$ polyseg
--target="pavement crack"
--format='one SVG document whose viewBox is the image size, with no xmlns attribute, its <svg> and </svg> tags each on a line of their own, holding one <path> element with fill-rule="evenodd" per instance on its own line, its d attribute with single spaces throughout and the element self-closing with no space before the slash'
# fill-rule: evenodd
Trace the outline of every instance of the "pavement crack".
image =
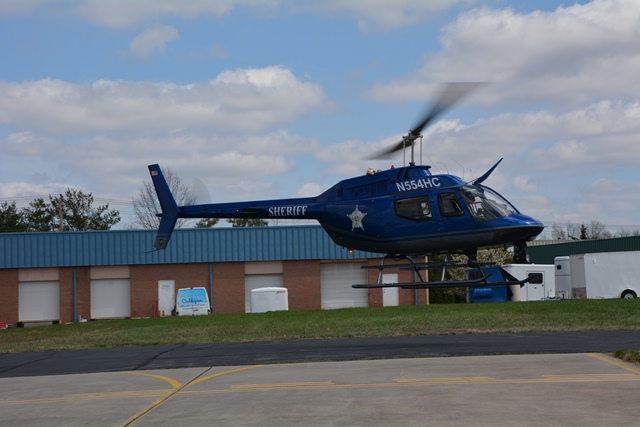
<svg viewBox="0 0 640 427">
<path fill-rule="evenodd" d="M 145 366 L 149 365 L 163 355 L 176 350 L 184 347 L 186 345 L 184 344 L 179 344 L 181 345 L 174 346 L 158 353 L 147 359 L 142 362 L 133 368 L 133 370 L 143 370 Z"/>
</svg>

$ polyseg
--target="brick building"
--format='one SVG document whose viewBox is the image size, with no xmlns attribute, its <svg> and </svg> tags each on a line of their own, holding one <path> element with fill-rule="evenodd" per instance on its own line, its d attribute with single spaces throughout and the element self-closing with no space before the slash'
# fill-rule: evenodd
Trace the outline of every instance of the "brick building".
<svg viewBox="0 0 640 427">
<path fill-rule="evenodd" d="M 34 322 L 73 322 L 81 317 L 86 319 L 148 317 L 169 314 L 170 310 L 160 296 L 163 286 L 175 293 L 179 288 L 200 287 L 207 289 L 213 314 L 249 312 L 249 294 L 252 289 L 275 286 L 287 288 L 289 310 L 309 310 L 346 307 L 427 304 L 427 290 L 377 289 L 352 289 L 352 283 L 376 283 L 379 269 L 364 269 L 360 267 L 380 265 L 381 255 L 356 251 L 352 253 L 334 244 L 320 226 L 188 229 L 176 230 L 166 251 L 152 251 L 155 230 L 92 231 L 88 232 L 13 233 L 0 234 L 0 322 L 16 324 Z M 413 281 L 412 270 L 384 269 L 386 281 Z"/>
</svg>

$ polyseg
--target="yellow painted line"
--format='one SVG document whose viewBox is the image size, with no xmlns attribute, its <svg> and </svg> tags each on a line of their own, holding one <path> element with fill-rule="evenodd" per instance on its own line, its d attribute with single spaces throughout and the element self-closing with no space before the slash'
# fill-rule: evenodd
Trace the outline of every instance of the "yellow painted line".
<svg viewBox="0 0 640 427">
<path fill-rule="evenodd" d="M 599 354 L 593 353 L 588 353 L 588 356 L 592 357 L 605 362 L 621 368 L 631 372 L 637 375 L 640 375 L 640 369 L 633 367 L 635 366 L 625 362 L 612 359 Z"/>
<path fill-rule="evenodd" d="M 145 376 L 160 379 L 169 383 L 172 387 L 174 389 L 180 388 L 182 385 L 181 383 L 171 378 L 165 376 L 154 374 L 149 373 L 137 372 L 131 371 L 133 372 L 123 372 L 124 374 L 135 375 Z"/>
<path fill-rule="evenodd" d="M 396 383 L 403 384 L 456 384 L 483 383 L 492 382 L 496 380 L 494 378 L 483 376 L 478 377 L 447 377 L 425 378 L 397 379 L 392 380 Z"/>
<path fill-rule="evenodd" d="M 546 375 L 539 378 L 515 378 L 499 379 L 491 377 L 451 377 L 395 379 L 386 383 L 365 383 L 345 384 L 335 383 L 331 381 L 321 382 L 282 383 L 262 384 L 246 384 L 232 385 L 228 388 L 224 389 L 189 391 L 185 390 L 180 392 L 181 395 L 198 394 L 214 394 L 283 391 L 333 389 L 380 388 L 411 386 L 439 386 L 492 384 L 490 385 L 511 384 L 529 384 L 562 383 L 640 381 L 640 376 L 629 374 L 573 374 L 571 375 Z"/>
<path fill-rule="evenodd" d="M 25 404 L 63 402 L 70 402 L 84 400 L 98 400 L 124 398 L 155 396 L 163 396 L 167 394 L 169 390 L 131 390 L 133 391 L 110 392 L 87 393 L 67 394 L 60 397 L 30 399 L 10 400 L 0 400 L 0 406 L 14 404 Z"/>
<path fill-rule="evenodd" d="M 236 390 L 267 390 L 284 389 L 325 388 L 335 386 L 335 382 L 327 381 L 325 382 L 302 382 L 282 383 L 260 384 L 243 384 L 233 385 L 229 388 Z"/>
<path fill-rule="evenodd" d="M 172 391 L 162 398 L 154 402 L 148 407 L 140 411 L 132 417 L 129 420 L 125 425 L 125 427 L 129 425 L 161 404 L 185 388 L 203 381 L 216 377 L 250 369 L 259 367 L 263 365 L 254 365 L 221 372 L 201 378 L 196 379 L 184 385 L 182 385 L 178 382 L 167 377 L 159 376 L 154 376 L 174 384 L 178 384 L 178 387 L 174 387 Z M 145 374 L 153 377 L 153 374 Z"/>
<path fill-rule="evenodd" d="M 188 387 L 208 380 L 212 378 L 218 377 L 223 375 L 227 375 L 233 373 L 256 368 L 264 366 L 262 365 L 255 365 L 251 366 L 247 366 L 232 370 L 221 372 L 204 377 L 196 379 L 184 386 Z"/>
<path fill-rule="evenodd" d="M 578 374 L 576 375 L 545 375 L 540 378 L 526 378 L 498 379 L 491 377 L 459 377 L 427 378 L 395 379 L 394 383 L 404 384 L 427 385 L 442 385 L 465 384 L 495 384 L 536 383 L 567 382 L 589 382 L 612 381 L 638 381 L 640 380 L 637 376 L 628 374 Z"/>
<path fill-rule="evenodd" d="M 8 400 L 0 399 L 0 406 L 16 404 L 30 404 L 123 398 L 161 397 L 148 407 L 134 415 L 126 425 L 130 424 L 168 399 L 178 393 L 182 395 L 197 394 L 214 394 L 296 390 L 344 389 L 367 388 L 380 388 L 410 386 L 430 386 L 497 384 L 531 384 L 554 383 L 609 382 L 634 381 L 640 381 L 640 370 L 620 361 L 596 354 L 589 354 L 589 356 L 629 371 L 628 373 L 605 374 L 584 374 L 546 375 L 536 378 L 506 378 L 500 379 L 487 376 L 467 377 L 402 378 L 392 380 L 385 383 L 364 383 L 346 384 L 336 383 L 332 381 L 310 382 L 296 382 L 261 384 L 235 384 L 223 389 L 201 390 L 186 390 L 191 386 L 217 377 L 259 367 L 264 365 L 247 366 L 217 373 L 195 379 L 184 385 L 174 379 L 160 375 L 136 372 L 128 372 L 128 374 L 140 375 L 162 380 L 171 385 L 171 389 L 143 390 L 70 394 L 59 397 L 18 400 Z"/>
<path fill-rule="evenodd" d="M 103 399 L 126 398 L 135 397 L 158 396 L 165 396 L 170 390 L 137 390 L 113 392 L 84 393 L 63 395 L 65 399 L 78 400 L 99 400 Z"/>
</svg>

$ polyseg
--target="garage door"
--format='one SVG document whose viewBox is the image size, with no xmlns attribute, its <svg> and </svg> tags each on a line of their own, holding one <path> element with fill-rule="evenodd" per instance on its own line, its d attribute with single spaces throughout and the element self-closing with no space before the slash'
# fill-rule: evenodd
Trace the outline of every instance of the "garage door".
<svg viewBox="0 0 640 427">
<path fill-rule="evenodd" d="M 91 279 L 91 319 L 110 318 L 127 318 L 131 316 L 130 301 L 130 279 Z"/>
<path fill-rule="evenodd" d="M 45 321 L 58 321 L 60 318 L 60 287 L 58 281 L 41 281 L 37 282 L 21 282 L 19 285 L 19 322 Z"/>
<path fill-rule="evenodd" d="M 321 265 L 321 308 L 326 309 L 356 307 L 368 307 L 368 289 L 355 289 L 350 286 L 354 284 L 367 282 L 367 270 L 361 268 L 366 263 L 329 263 Z"/>
<path fill-rule="evenodd" d="M 251 290 L 256 289 L 268 287 L 283 287 L 283 274 L 254 274 L 250 275 L 245 275 L 245 312 L 249 313 L 251 312 L 250 305 L 250 296 Z"/>
</svg>

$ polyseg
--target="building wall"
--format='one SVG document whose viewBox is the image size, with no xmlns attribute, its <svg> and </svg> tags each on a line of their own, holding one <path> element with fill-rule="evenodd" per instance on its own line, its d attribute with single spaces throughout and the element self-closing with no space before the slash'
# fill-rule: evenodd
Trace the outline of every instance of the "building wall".
<svg viewBox="0 0 640 427">
<path fill-rule="evenodd" d="M 320 261 L 315 260 L 310 260 L 306 261 L 287 261 L 283 263 L 283 285 L 288 291 L 290 310 L 317 310 L 321 309 Z"/>
<path fill-rule="evenodd" d="M 420 289 L 416 291 L 412 289 L 399 289 L 399 304 L 403 306 L 416 304 L 416 293 L 418 298 L 418 305 L 428 304 L 428 289 Z M 405 283 L 414 282 L 414 271 L 397 268 L 384 268 L 384 274 L 398 274 L 398 281 Z M 369 307 L 383 307 L 383 289 L 369 289 Z M 371 268 L 368 272 L 368 283 L 372 284 L 377 283 L 379 271 L 377 268 Z M 387 258 L 384 264 L 403 264 L 410 266 L 410 262 L 406 260 L 395 260 Z M 369 259 L 367 265 L 377 267 L 380 265 L 380 259 Z M 423 277 L 425 273 L 422 271 Z"/>
<path fill-rule="evenodd" d="M 209 264 L 201 263 L 196 264 L 167 264 L 134 266 L 130 266 L 131 311 L 131 317 L 153 317 L 157 315 L 156 311 L 158 298 L 158 280 L 175 280 L 175 289 L 194 287 L 205 287 L 208 291 L 209 287 Z"/>
<path fill-rule="evenodd" d="M 90 267 L 76 267 L 76 280 L 77 316 L 85 319 L 89 319 L 91 314 L 91 302 Z M 71 314 L 73 311 L 73 307 L 70 308 Z M 61 309 L 61 315 L 63 312 Z"/>
<path fill-rule="evenodd" d="M 231 262 L 229 263 L 217 263 L 213 264 L 213 301 L 214 306 L 213 311 L 214 314 L 245 313 L 245 263 L 239 262 Z"/>
<path fill-rule="evenodd" d="M 75 291 L 76 317 L 91 319 L 91 279 L 118 278 L 128 278 L 130 282 L 131 317 L 157 317 L 158 285 L 159 280 L 175 280 L 175 289 L 191 287 L 204 287 L 210 295 L 212 301 L 214 314 L 245 313 L 245 277 L 247 262 L 218 262 L 213 263 L 162 264 L 147 265 L 84 267 L 69 267 L 34 269 L 0 269 L 0 322 L 17 324 L 19 320 L 19 284 L 21 271 L 31 276 L 38 275 L 38 271 L 58 274 L 60 286 L 60 323 L 74 322 L 74 274 L 75 271 Z M 289 310 L 321 310 L 321 260 L 292 260 L 282 262 L 283 285 L 288 289 Z M 400 305 L 415 305 L 415 291 L 399 289 Z M 382 306 L 382 289 L 370 289 L 369 294 L 369 306 Z M 397 273 L 400 281 L 413 281 L 413 270 L 388 269 L 384 272 Z M 427 304 L 427 290 L 418 290 L 418 304 Z M 368 283 L 376 283 L 377 279 L 378 269 L 372 269 L 368 271 Z M 379 259 L 369 259 L 368 264 L 375 266 L 379 265 Z"/>
<path fill-rule="evenodd" d="M 74 321 L 74 267 L 58 268 L 58 272 L 60 287 L 60 323 L 68 323 Z M 76 298 L 77 317 L 89 318 L 90 314 L 90 267 L 75 267 L 75 274 Z"/>
<path fill-rule="evenodd" d="M 18 298 L 19 291 L 18 284 L 18 269 L 0 269 L 0 322 L 11 323 L 16 324 L 18 320 L 19 303 Z"/>
</svg>

